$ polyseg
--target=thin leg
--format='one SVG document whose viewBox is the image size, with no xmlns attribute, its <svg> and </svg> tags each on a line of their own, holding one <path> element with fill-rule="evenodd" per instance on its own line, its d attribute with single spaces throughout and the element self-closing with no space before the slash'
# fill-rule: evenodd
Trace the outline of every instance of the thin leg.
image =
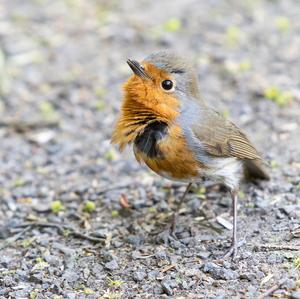
<svg viewBox="0 0 300 299">
<path fill-rule="evenodd" d="M 232 198 L 232 202 L 233 220 L 233 227 L 232 242 L 231 246 L 228 251 L 224 256 L 225 258 L 228 257 L 232 256 L 232 260 L 233 259 L 236 257 L 237 251 L 237 190 L 230 191 L 230 193 Z"/>
<path fill-rule="evenodd" d="M 171 233 L 174 234 L 176 229 L 176 223 L 178 215 L 178 213 L 184 200 L 190 189 L 192 185 L 192 183 L 189 183 L 187 186 L 185 191 L 181 197 L 179 203 L 178 203 L 176 208 L 174 212 L 173 211 L 171 226 Z"/>
</svg>

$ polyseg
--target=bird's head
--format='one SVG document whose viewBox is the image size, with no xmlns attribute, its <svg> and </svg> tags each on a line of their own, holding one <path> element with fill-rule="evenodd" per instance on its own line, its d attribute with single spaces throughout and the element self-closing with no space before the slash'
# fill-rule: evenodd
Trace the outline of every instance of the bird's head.
<svg viewBox="0 0 300 299">
<path fill-rule="evenodd" d="M 141 63 L 134 60 L 128 59 L 127 62 L 134 74 L 129 79 L 124 85 L 125 99 L 134 101 L 142 104 L 149 108 L 156 110 L 160 108 L 162 112 L 166 109 L 178 111 L 182 101 L 186 98 L 197 98 L 199 94 L 196 74 L 191 64 L 185 59 L 172 52 L 166 51 L 160 51 L 145 58 Z"/>
<path fill-rule="evenodd" d="M 193 98 L 199 98 L 197 79 L 196 73 L 188 61 L 172 52 L 162 51 L 151 55 L 142 61 L 138 62 L 134 60 L 128 59 L 127 62 L 133 73 L 124 85 L 124 96 L 120 116 L 112 136 L 112 142 L 118 144 L 122 150 L 126 145 L 134 141 L 138 134 L 143 131 L 148 124 L 154 121 L 167 124 L 173 123 L 180 114 L 185 103 Z"/>
</svg>

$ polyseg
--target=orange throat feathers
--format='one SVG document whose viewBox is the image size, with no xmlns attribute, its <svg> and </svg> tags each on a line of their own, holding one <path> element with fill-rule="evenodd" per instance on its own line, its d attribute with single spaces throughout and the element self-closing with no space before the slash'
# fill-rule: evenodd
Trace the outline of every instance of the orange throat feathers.
<svg viewBox="0 0 300 299">
<path fill-rule="evenodd" d="M 112 143 L 119 145 L 121 152 L 128 145 L 134 143 L 134 151 L 137 161 L 144 162 L 150 169 L 159 174 L 166 177 L 181 180 L 186 180 L 198 175 L 199 164 L 195 159 L 193 154 L 189 149 L 186 143 L 181 127 L 175 122 L 179 114 L 180 103 L 173 93 L 166 93 L 160 86 L 162 80 L 170 79 L 169 75 L 150 64 L 145 63 L 144 67 L 147 72 L 150 73 L 153 80 L 145 80 L 133 74 L 124 85 L 124 96 L 121 108 L 121 113 L 113 133 L 112 139 Z"/>
<path fill-rule="evenodd" d="M 118 144 L 121 151 L 129 144 L 131 144 L 139 134 L 144 130 L 146 126 L 154 122 L 162 122 L 170 125 L 179 114 L 179 102 L 172 94 L 168 94 L 163 91 L 160 86 L 160 81 L 170 78 L 165 72 L 146 62 L 144 66 L 147 72 L 151 74 L 153 80 L 145 80 L 135 75 L 131 76 L 127 82 L 123 85 L 124 95 L 123 102 L 121 108 L 121 112 L 112 136 L 112 143 Z"/>
</svg>

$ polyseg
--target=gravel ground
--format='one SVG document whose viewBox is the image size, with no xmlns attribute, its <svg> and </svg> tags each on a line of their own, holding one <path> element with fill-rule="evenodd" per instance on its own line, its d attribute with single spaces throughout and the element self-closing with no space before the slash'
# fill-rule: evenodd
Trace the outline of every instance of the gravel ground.
<svg viewBox="0 0 300 299">
<path fill-rule="evenodd" d="M 0 151 L 0 298 L 168 298 L 256 298 L 272 289 L 275 298 L 300 298 L 300 242 L 300 123 L 300 7 L 297 0 L 275 1 L 268 0 L 150 1 L 13 0 L 1 0 L 0 5 Z M 212 105 L 244 128 L 270 164 L 271 182 L 242 183 L 239 204 L 239 237 L 243 244 L 235 261 L 221 259 L 230 241 L 230 201 L 228 193 L 206 181 L 190 193 L 181 211 L 175 240 L 167 235 L 168 220 L 184 187 L 162 179 L 136 163 L 130 150 L 121 156 L 108 140 L 120 105 L 122 83 L 129 75 L 126 58 L 141 59 L 150 53 L 165 48 L 175 49 L 191 58 L 197 68 L 203 97 Z"/>
</svg>

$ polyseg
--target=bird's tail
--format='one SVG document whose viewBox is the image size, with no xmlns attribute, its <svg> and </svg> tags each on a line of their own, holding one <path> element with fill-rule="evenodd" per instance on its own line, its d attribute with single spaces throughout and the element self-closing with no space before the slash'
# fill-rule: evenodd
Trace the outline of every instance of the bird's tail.
<svg viewBox="0 0 300 299">
<path fill-rule="evenodd" d="M 245 178 L 248 179 L 256 179 L 269 180 L 270 178 L 270 177 L 263 165 L 262 161 L 260 160 L 244 160 L 244 168 Z"/>
</svg>

